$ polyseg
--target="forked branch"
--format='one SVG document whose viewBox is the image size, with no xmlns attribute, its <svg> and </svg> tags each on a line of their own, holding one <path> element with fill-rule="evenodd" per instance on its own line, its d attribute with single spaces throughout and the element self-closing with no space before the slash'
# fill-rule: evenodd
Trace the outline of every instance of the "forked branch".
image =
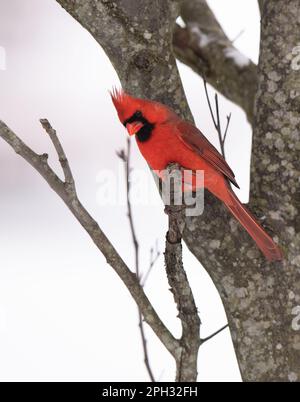
<svg viewBox="0 0 300 402">
<path fill-rule="evenodd" d="M 56 150 L 65 175 L 65 181 L 61 180 L 48 163 L 46 154 L 39 155 L 26 145 L 4 122 L 0 121 L 0 137 L 8 144 L 40 174 L 57 194 L 64 202 L 89 235 L 99 250 L 103 254 L 107 261 L 118 275 L 125 285 L 138 306 L 145 320 L 149 325 L 167 349 L 177 359 L 180 344 L 178 340 L 171 334 L 159 317 L 145 294 L 143 289 L 138 280 L 136 274 L 132 273 L 99 226 L 83 206 L 78 198 L 73 182 L 72 173 L 65 153 L 56 133 L 47 120 L 43 119 L 41 123 L 48 133 L 51 140 Z"/>
<path fill-rule="evenodd" d="M 217 92 L 215 95 L 215 111 L 216 115 L 214 114 L 208 92 L 207 83 L 205 79 L 204 81 L 204 85 L 206 97 L 209 108 L 213 123 L 217 132 L 220 145 L 221 152 L 225 160 L 225 143 L 231 118 L 231 112 L 227 117 L 227 122 L 224 133 L 222 132 L 220 116 L 219 108 L 219 104 Z"/>
</svg>

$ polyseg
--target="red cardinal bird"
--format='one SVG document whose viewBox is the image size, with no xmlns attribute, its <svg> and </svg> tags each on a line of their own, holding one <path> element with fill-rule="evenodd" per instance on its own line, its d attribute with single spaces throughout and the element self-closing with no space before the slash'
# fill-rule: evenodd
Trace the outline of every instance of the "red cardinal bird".
<svg viewBox="0 0 300 402">
<path fill-rule="evenodd" d="M 174 162 L 186 169 L 194 171 L 204 170 L 204 187 L 221 200 L 254 240 L 267 259 L 271 261 L 282 260 L 283 256 L 280 249 L 239 200 L 230 187 L 229 181 L 238 188 L 233 172 L 222 156 L 217 150 L 195 126 L 188 122 L 183 120 L 171 109 L 160 103 L 133 97 L 122 91 L 115 90 L 110 94 L 120 120 L 130 135 L 135 135 L 140 151 L 152 169 L 156 171 L 164 170 L 170 162 Z"/>
</svg>

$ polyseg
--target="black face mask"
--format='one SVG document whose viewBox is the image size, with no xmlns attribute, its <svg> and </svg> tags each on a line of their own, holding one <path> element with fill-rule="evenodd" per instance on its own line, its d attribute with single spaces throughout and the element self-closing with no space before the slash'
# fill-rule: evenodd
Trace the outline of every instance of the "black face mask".
<svg viewBox="0 0 300 402">
<path fill-rule="evenodd" d="M 154 124 L 149 122 L 143 115 L 141 111 L 136 111 L 132 116 L 124 121 L 123 124 L 126 128 L 127 123 L 141 122 L 143 125 L 140 130 L 136 133 L 137 139 L 138 141 L 143 142 L 144 142 L 150 139 L 152 132 L 154 128 Z"/>
</svg>

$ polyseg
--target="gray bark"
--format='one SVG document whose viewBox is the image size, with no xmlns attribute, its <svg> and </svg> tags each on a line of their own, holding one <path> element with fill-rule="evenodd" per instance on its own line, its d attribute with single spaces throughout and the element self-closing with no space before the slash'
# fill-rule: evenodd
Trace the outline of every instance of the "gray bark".
<svg viewBox="0 0 300 402">
<path fill-rule="evenodd" d="M 286 255 L 283 263 L 268 264 L 257 251 L 252 242 L 212 197 L 208 197 L 205 213 L 201 225 L 196 221 L 192 222 L 185 234 L 185 238 L 191 250 L 204 264 L 214 281 L 221 295 L 227 315 L 235 348 L 243 379 L 247 381 L 295 381 L 300 379 L 300 337 L 299 326 L 300 282 L 299 271 L 300 263 L 299 186 L 300 168 L 299 159 L 300 85 L 298 36 L 300 21 L 300 9 L 298 0 L 290 1 L 279 0 L 267 2 L 264 7 L 259 68 L 259 87 L 256 97 L 255 120 L 252 157 L 250 209 L 258 215 L 269 233 L 277 235 Z"/>
<path fill-rule="evenodd" d="M 188 119 L 192 119 L 179 76 L 171 46 L 174 23 L 179 11 L 179 0 L 158 1 L 134 0 L 84 0 L 75 1 L 71 0 L 59 0 L 58 2 L 84 27 L 88 30 L 98 43 L 102 46 L 116 70 L 124 88 L 137 96 L 144 97 L 150 97 L 171 106 Z"/>
<path fill-rule="evenodd" d="M 181 194 L 182 184 L 179 165 L 175 163 L 171 163 L 168 167 L 169 178 L 173 178 L 175 184 L 170 186 L 170 205 L 165 205 L 165 211 L 168 216 L 168 231 L 166 236 L 165 259 L 166 272 L 171 291 L 178 310 L 178 317 L 181 321 L 182 327 L 182 333 L 180 341 L 180 356 L 176 361 L 176 382 L 193 382 L 197 381 L 197 365 L 199 346 L 201 345 L 200 332 L 200 320 L 195 302 L 189 282 L 183 266 L 182 253 L 182 235 L 185 224 L 185 205 L 176 205 L 175 201 Z"/>
<path fill-rule="evenodd" d="M 240 106 L 245 112 L 249 123 L 253 125 L 254 99 L 256 90 L 257 78 L 257 66 L 237 49 L 232 42 L 226 35 L 205 0 L 183 0 L 181 7 L 181 15 L 187 27 L 182 28 L 176 24 L 174 33 L 173 44 L 176 57 L 181 61 L 189 66 L 198 74 L 205 78 L 214 88 L 220 92 L 230 100 Z M 244 62 L 240 66 L 236 62 L 237 57 Z"/>
</svg>

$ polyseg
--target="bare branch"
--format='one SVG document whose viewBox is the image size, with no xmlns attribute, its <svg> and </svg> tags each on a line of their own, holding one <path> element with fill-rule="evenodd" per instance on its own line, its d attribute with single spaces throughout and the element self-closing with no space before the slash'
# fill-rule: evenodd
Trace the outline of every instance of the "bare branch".
<svg viewBox="0 0 300 402">
<path fill-rule="evenodd" d="M 159 258 L 161 254 L 161 253 L 158 249 L 157 243 L 156 241 L 155 250 L 154 250 L 153 246 L 150 250 L 150 260 L 149 267 L 141 281 L 141 285 L 144 286 L 155 264 Z"/>
<path fill-rule="evenodd" d="M 155 378 L 150 364 L 149 351 L 148 352 L 147 342 L 144 325 L 143 318 L 140 310 L 138 307 L 139 321 L 139 325 L 141 336 L 143 349 L 144 355 L 144 362 L 149 376 L 152 382 L 155 382 Z"/>
<path fill-rule="evenodd" d="M 174 179 L 175 185 L 171 186 L 170 193 L 170 205 L 166 205 L 165 210 L 169 219 L 169 229 L 166 236 L 165 263 L 168 280 L 172 292 L 179 312 L 178 316 L 182 324 L 182 335 L 180 340 L 181 350 L 180 356 L 176 360 L 177 370 L 176 381 L 196 381 L 197 377 L 197 359 L 200 342 L 200 326 L 201 322 L 198 313 L 190 286 L 183 266 L 182 257 L 182 234 L 184 229 L 185 213 L 185 205 L 175 205 L 174 200 L 176 197 L 175 192 L 179 188 L 175 189 L 178 171 L 181 168 L 175 163 L 168 165 L 168 170 L 170 177 Z M 182 184 L 180 179 L 179 187 L 181 193 Z"/>
<path fill-rule="evenodd" d="M 204 84 L 204 85 L 206 97 L 210 112 L 214 125 L 216 129 L 217 131 L 218 129 L 218 125 L 213 112 L 209 96 L 207 87 L 207 83 L 205 79 L 203 80 Z"/>
<path fill-rule="evenodd" d="M 232 39 L 231 43 L 232 42 L 233 45 L 244 33 L 246 31 L 243 29 Z"/>
<path fill-rule="evenodd" d="M 216 117 L 214 114 L 208 92 L 207 84 L 206 80 L 203 80 L 204 84 L 205 91 L 206 97 L 213 123 L 217 132 L 220 145 L 221 152 L 225 160 L 225 143 L 231 118 L 231 114 L 227 116 L 227 122 L 224 134 L 222 134 L 221 123 L 220 118 L 219 105 L 218 96 L 219 95 L 215 94 L 215 101 Z"/>
<path fill-rule="evenodd" d="M 63 148 L 61 144 L 57 135 L 56 130 L 54 130 L 47 119 L 40 119 L 40 122 L 42 126 L 48 134 L 54 146 L 58 156 L 60 164 L 63 170 L 65 179 L 65 182 L 73 187 L 74 191 L 75 191 L 75 186 L 73 177 L 72 172 L 70 168 L 69 163 L 67 159 Z"/>
<path fill-rule="evenodd" d="M 176 358 L 178 354 L 179 343 L 173 336 L 160 319 L 144 292 L 135 274 L 132 273 L 99 226 L 83 206 L 78 198 L 74 187 L 65 185 L 49 166 L 44 155 L 40 156 L 33 151 L 4 123 L 0 120 L 0 136 L 23 158 L 41 174 L 49 185 L 65 203 L 72 213 L 89 235 L 99 250 L 104 256 L 108 264 L 113 268 L 125 285 L 140 309 L 143 317 L 170 353 Z M 62 156 L 58 152 L 58 157 Z"/>
<path fill-rule="evenodd" d="M 138 280 L 142 287 L 140 274 L 139 257 L 139 245 L 134 224 L 132 208 L 130 197 L 131 182 L 130 178 L 131 168 L 130 164 L 131 150 L 131 143 L 129 138 L 127 138 L 127 153 L 123 150 L 116 154 L 123 160 L 125 169 L 126 192 L 127 208 L 127 215 L 129 220 L 132 239 L 135 255 L 135 270 L 136 276 Z M 142 313 L 138 305 L 138 313 L 139 325 L 142 343 L 144 355 L 144 360 L 147 371 L 150 378 L 152 382 L 155 382 L 155 378 L 151 368 L 145 332 Z"/>
<path fill-rule="evenodd" d="M 226 115 L 227 121 L 227 122 L 225 130 L 222 141 L 224 147 L 226 139 L 228 131 L 228 130 L 230 123 L 232 114 L 230 113 L 227 117 Z"/>
<path fill-rule="evenodd" d="M 201 339 L 201 345 L 206 342 L 210 340 L 220 333 L 227 328 L 228 328 L 228 324 L 227 324 L 209 336 L 205 338 Z"/>
<path fill-rule="evenodd" d="M 133 218 L 132 208 L 130 198 L 130 191 L 131 187 L 130 174 L 131 169 L 130 165 L 131 149 L 131 143 L 129 138 L 127 138 L 127 149 L 125 166 L 126 182 L 126 187 L 127 209 L 127 213 L 129 221 L 133 244 L 134 244 L 135 256 L 135 269 L 138 280 L 140 281 L 140 277 L 139 256 L 139 244 L 138 242 L 135 228 Z"/>
<path fill-rule="evenodd" d="M 219 95 L 215 94 L 215 104 L 217 120 L 217 124 L 216 128 L 218 135 L 221 148 L 221 152 L 225 160 L 225 155 L 224 144 L 222 135 L 222 131 L 221 126 L 219 108 L 218 96 Z"/>
<path fill-rule="evenodd" d="M 46 154 L 39 155 L 31 149 L 18 137 L 14 134 L 4 122 L 0 121 L 0 137 L 4 139 L 14 150 L 15 152 L 23 158 L 35 169 L 41 174 L 55 192 L 62 193 L 64 190 L 64 183 L 56 174 L 48 164 L 48 155 Z"/>
</svg>

